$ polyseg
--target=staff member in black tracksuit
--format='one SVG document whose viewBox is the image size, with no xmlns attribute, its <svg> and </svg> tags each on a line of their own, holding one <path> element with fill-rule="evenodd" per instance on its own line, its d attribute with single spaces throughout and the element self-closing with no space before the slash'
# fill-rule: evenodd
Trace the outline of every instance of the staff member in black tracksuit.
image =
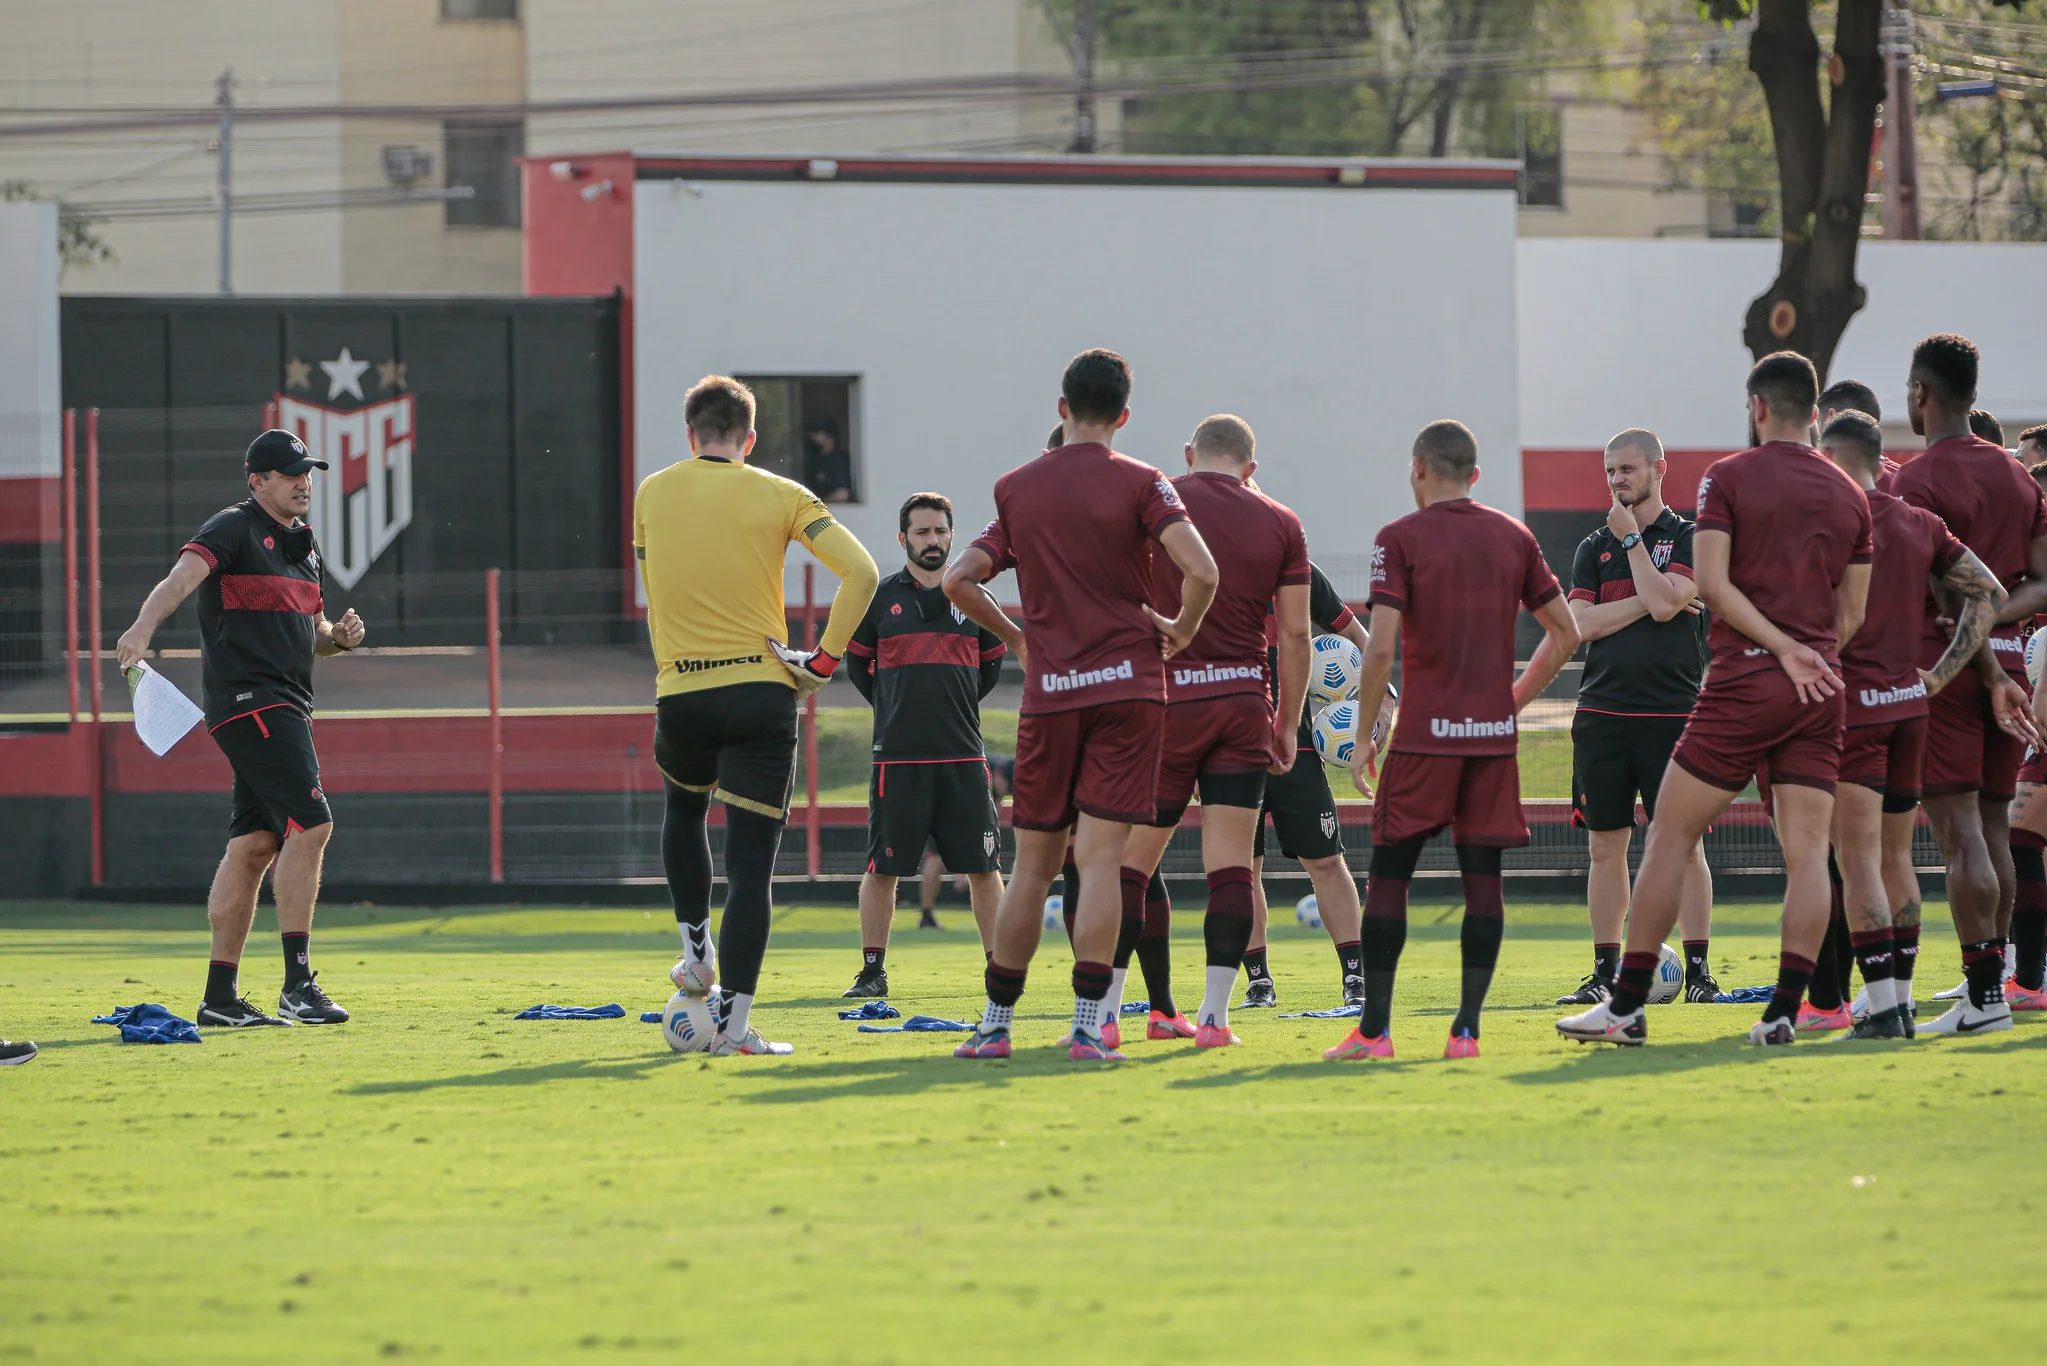
<svg viewBox="0 0 2047 1366">
<path fill-rule="evenodd" d="M 870 782 L 870 860 L 859 891 L 864 963 L 846 997 L 883 997 L 889 992 L 885 958 L 899 877 L 917 876 L 928 840 L 948 870 L 968 877 L 972 909 L 985 951 L 992 948 L 993 919 L 1003 888 L 999 865 L 1000 830 L 980 728 L 979 703 L 995 686 L 1006 649 L 1000 638 L 976 625 L 952 606 L 941 585 L 953 538 L 953 509 L 946 496 L 929 492 L 911 495 L 900 511 L 898 540 L 907 554 L 905 569 L 883 580 L 847 647 L 846 666 L 855 687 L 874 705 L 873 766 Z"/>
<path fill-rule="evenodd" d="M 320 556 L 312 530 L 303 519 L 310 506 L 310 470 L 327 468 L 289 431 L 271 430 L 252 441 L 245 458 L 249 498 L 211 517 L 184 546 L 170 574 L 152 591 L 116 649 L 123 669 L 146 659 L 154 632 L 193 591 L 198 590 L 205 724 L 235 772 L 229 842 L 208 896 L 213 953 L 197 1023 L 213 1027 L 339 1023 L 350 1017 L 321 990 L 309 965 L 310 931 L 332 816 L 321 787 L 312 731 L 312 659 L 352 650 L 363 641 L 367 627 L 351 608 L 335 623 L 325 617 Z M 272 864 L 285 968 L 277 1016 L 267 1015 L 239 995 L 238 964 L 254 919 L 261 878 Z"/>
<path fill-rule="evenodd" d="M 1613 500 L 1606 524 L 1585 538 L 1576 553 L 1569 596 L 1570 608 L 1588 645 L 1572 729 L 1574 821 L 1590 831 L 1588 906 L 1594 941 L 1594 969 L 1577 990 L 1558 999 L 1558 1004 L 1592 1005 L 1608 998 L 1617 969 L 1630 899 L 1628 855 L 1637 797 L 1652 820 L 1665 768 L 1694 706 L 1705 673 L 1707 625 L 1692 577 L 1693 524 L 1664 505 L 1660 490 L 1667 467 L 1660 441 L 1653 432 L 1630 428 L 1609 441 L 1603 463 Z M 1678 916 L 1686 954 L 1686 999 L 1709 1002 L 1719 992 L 1708 963 L 1713 882 L 1701 845 L 1693 850 Z"/>
</svg>

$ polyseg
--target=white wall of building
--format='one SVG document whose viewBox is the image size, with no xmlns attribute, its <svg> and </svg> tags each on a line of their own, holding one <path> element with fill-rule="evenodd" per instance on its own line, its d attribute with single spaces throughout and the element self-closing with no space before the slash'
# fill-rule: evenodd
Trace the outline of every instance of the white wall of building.
<svg viewBox="0 0 2047 1366">
<path fill-rule="evenodd" d="M 704 373 L 860 375 L 858 436 L 866 502 L 842 517 L 886 566 L 895 558 L 896 507 L 909 492 L 930 487 L 953 496 L 963 539 L 991 517 L 994 479 L 1037 454 L 1056 414 L 1060 373 L 1072 354 L 1098 344 L 1124 352 L 1136 371 L 1133 415 L 1119 448 L 1178 473 L 1185 439 L 1202 417 L 1221 410 L 1241 414 L 1258 432 L 1261 486 L 1300 512 L 1317 555 L 1366 554 L 1379 525 L 1412 509 L 1406 478 L 1412 435 L 1429 420 L 1453 415 L 1471 424 L 1481 442 L 1485 500 L 1518 514 L 1521 504 L 1514 317 L 1515 207 L 1511 192 L 640 181 L 636 196 L 637 474 L 642 477 L 688 454 L 679 410 L 684 389 Z"/>
<path fill-rule="evenodd" d="M 59 308 L 58 303 L 58 219 L 55 205 L 39 203 L 0 203 L 0 480 L 55 477 L 61 473 Z"/>
<path fill-rule="evenodd" d="M 1740 337 L 1747 304 L 1774 278 L 1779 251 L 1774 243 L 1740 241 L 1522 240 L 1517 243 L 1521 440 L 1530 448 L 1596 448 L 1622 427 L 1649 426 L 1671 447 L 1740 446 L 1747 435 L 1742 383 L 1752 361 Z M 1874 387 L 1888 424 L 1903 418 L 1905 381 L 1912 346 L 1929 334 L 1953 330 L 1969 337 L 1983 350 L 1979 405 L 1998 415 L 2012 440 L 2022 426 L 2047 419 L 2047 369 L 2040 364 L 2042 318 L 2047 316 L 2047 244 L 1880 242 L 1862 244 L 1857 269 L 1869 297 L 1838 348 L 1829 378 L 1862 380 Z"/>
</svg>

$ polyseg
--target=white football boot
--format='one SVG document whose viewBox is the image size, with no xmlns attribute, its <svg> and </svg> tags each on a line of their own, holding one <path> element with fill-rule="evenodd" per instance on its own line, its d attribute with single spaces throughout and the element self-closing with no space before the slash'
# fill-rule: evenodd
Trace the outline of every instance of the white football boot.
<svg viewBox="0 0 2047 1366">
<path fill-rule="evenodd" d="M 1612 1010 L 1610 1001 L 1601 1001 L 1583 1013 L 1558 1019 L 1555 1026 L 1561 1036 L 1583 1042 L 1605 1042 L 1623 1046 L 1639 1046 L 1646 1041 L 1646 1023 L 1643 1009 L 1638 1009 L 1630 1013 L 1618 1014 Z"/>
</svg>

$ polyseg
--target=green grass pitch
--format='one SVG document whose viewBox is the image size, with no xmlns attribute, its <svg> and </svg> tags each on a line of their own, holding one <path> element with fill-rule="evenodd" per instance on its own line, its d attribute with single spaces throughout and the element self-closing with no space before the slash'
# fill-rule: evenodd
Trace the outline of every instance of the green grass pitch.
<svg viewBox="0 0 2047 1366">
<path fill-rule="evenodd" d="M 1051 1046 L 1068 1013 L 1067 949 L 1055 932 L 1039 958 L 1009 1064 L 954 1062 L 951 1035 L 859 1035 L 833 1013 L 856 965 L 850 909 L 782 911 L 756 1020 L 799 1050 L 791 1060 L 677 1058 L 639 1021 L 516 1023 L 510 1013 L 537 1001 L 658 1008 L 677 936 L 662 912 L 324 910 L 313 948 L 325 982 L 358 1016 L 346 1027 L 210 1034 L 200 1047 L 125 1047 L 89 1016 L 138 999 L 195 1009 L 207 945 L 196 911 L 18 904 L 0 909 L 0 1032 L 41 1041 L 43 1057 L 0 1078 L 0 1362 L 263 1361 L 1222 1362 L 1704 1360 L 1875 1361 L 2005 1351 L 2039 1336 L 2047 1026 L 2031 1015 L 2013 1033 L 1971 1040 L 1750 1050 L 1740 1044 L 1753 1008 L 1675 1005 L 1652 1010 L 1652 1047 L 1608 1052 L 1556 1041 L 1549 1000 L 1581 976 L 1585 936 L 1579 907 L 1515 905 L 1479 1061 L 1439 1059 L 1456 980 L 1455 910 L 1418 904 L 1395 1019 L 1396 1063 L 1323 1065 L 1346 1022 L 1238 1015 L 1244 1047 L 1216 1053 L 1138 1041 L 1121 1067 L 1070 1066 Z M 899 928 L 889 967 L 904 1011 L 959 1016 L 978 1008 L 980 957 L 961 909 L 942 935 Z M 1331 1005 L 1335 963 L 1323 936 L 1279 928 L 1272 959 L 1285 1010 Z M 1730 986 L 1773 975 L 1774 909 L 1726 906 L 1715 939 L 1715 967 Z M 250 996 L 271 1001 L 280 972 L 267 910 L 244 969 Z M 1934 907 L 1920 994 L 1957 980 L 1955 940 Z M 1175 968 L 1191 1008 L 1200 977 L 1199 917 L 1182 907 Z"/>
</svg>

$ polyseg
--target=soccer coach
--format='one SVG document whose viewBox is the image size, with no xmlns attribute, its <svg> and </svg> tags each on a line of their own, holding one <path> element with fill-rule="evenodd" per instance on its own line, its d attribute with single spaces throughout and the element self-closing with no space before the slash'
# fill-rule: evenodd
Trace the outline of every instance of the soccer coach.
<svg viewBox="0 0 2047 1366">
<path fill-rule="evenodd" d="M 319 549 L 304 516 L 310 506 L 310 470 L 327 468 L 289 431 L 271 429 L 252 441 L 245 458 L 249 498 L 210 517 L 184 546 L 170 574 L 150 592 L 135 622 L 117 642 L 117 657 L 124 670 L 147 657 L 154 632 L 192 592 L 198 589 L 205 719 L 210 733 L 235 771 L 229 843 L 208 895 L 213 952 L 197 1023 L 210 1027 L 341 1023 L 350 1016 L 317 985 L 309 965 L 309 937 L 332 816 L 321 788 L 311 723 L 313 658 L 349 651 L 363 642 L 367 627 L 351 608 L 337 623 L 325 618 Z M 239 995 L 237 966 L 254 919 L 261 880 L 275 862 L 273 883 L 286 967 L 276 1018 L 267 1015 Z"/>
</svg>

